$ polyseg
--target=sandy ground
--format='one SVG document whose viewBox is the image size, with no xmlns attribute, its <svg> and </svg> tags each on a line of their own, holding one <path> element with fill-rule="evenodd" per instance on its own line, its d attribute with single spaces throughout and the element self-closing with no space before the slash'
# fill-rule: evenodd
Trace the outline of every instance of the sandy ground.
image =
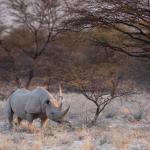
<svg viewBox="0 0 150 150">
<path fill-rule="evenodd" d="M 28 127 L 26 120 L 22 122 L 21 126 L 15 126 L 11 132 L 8 128 L 8 123 L 3 112 L 3 108 L 6 102 L 0 102 L 0 150 L 50 150 L 150 150 L 150 107 L 149 103 L 150 95 L 145 93 L 123 98 L 121 99 L 117 99 L 108 106 L 103 113 L 99 118 L 97 125 L 91 128 L 87 128 L 86 124 L 91 118 L 94 112 L 94 105 L 82 96 L 83 95 L 73 93 L 69 93 L 64 95 L 64 107 L 71 105 L 70 111 L 66 119 L 70 121 L 72 125 L 72 128 L 65 124 L 61 125 L 50 121 L 48 127 L 44 130 L 39 129 L 39 120 L 35 120 L 32 127 Z"/>
</svg>

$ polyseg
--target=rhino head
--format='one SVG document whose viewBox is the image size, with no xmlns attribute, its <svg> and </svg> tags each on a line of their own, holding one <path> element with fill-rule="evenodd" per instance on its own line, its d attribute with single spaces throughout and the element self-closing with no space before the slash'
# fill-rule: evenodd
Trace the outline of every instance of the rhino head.
<svg viewBox="0 0 150 150">
<path fill-rule="evenodd" d="M 61 84 L 59 84 L 59 96 L 58 94 L 57 98 L 54 98 L 49 92 L 49 95 L 51 99 L 52 100 L 46 100 L 46 106 L 45 108 L 47 117 L 52 120 L 56 122 L 61 123 L 65 115 L 66 115 L 70 108 L 70 106 L 66 109 L 62 111 L 62 107 L 63 95 L 62 91 Z"/>
<path fill-rule="evenodd" d="M 70 106 L 66 109 L 62 111 L 62 103 L 59 104 L 59 107 L 58 105 L 56 106 L 57 105 L 53 103 L 49 100 L 46 100 L 46 104 L 45 109 L 46 115 L 49 119 L 54 121 L 60 123 L 62 122 L 65 115 L 66 115 L 70 108 Z"/>
</svg>

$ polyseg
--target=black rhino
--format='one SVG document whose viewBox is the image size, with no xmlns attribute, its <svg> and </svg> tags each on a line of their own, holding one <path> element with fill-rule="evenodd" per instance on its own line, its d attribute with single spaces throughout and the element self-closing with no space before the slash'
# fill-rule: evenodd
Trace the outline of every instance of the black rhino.
<svg viewBox="0 0 150 150">
<path fill-rule="evenodd" d="M 45 89 L 41 87 L 38 87 L 31 91 L 30 91 L 26 89 L 17 89 L 15 92 L 10 95 L 7 101 L 6 110 L 7 116 L 10 126 L 11 129 L 12 127 L 13 115 L 15 114 L 17 117 L 19 125 L 20 123 L 23 119 L 24 119 L 32 123 L 34 119 L 39 118 L 41 119 L 41 127 L 45 123 L 47 119 L 50 119 L 56 122 L 61 123 L 63 118 L 67 113 L 69 111 L 70 105 L 66 110 L 62 111 L 61 110 L 62 104 L 61 102 L 59 106 L 54 105 L 54 99 L 52 95 Z"/>
</svg>

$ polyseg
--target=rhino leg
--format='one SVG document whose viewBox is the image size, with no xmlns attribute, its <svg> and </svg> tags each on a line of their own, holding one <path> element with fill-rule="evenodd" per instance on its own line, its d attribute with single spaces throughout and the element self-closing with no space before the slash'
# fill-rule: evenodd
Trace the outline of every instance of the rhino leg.
<svg viewBox="0 0 150 150">
<path fill-rule="evenodd" d="M 17 118 L 17 122 L 19 126 L 22 120 L 22 118 L 18 117 Z"/>
<path fill-rule="evenodd" d="M 48 125 L 48 118 L 47 117 L 45 118 L 40 118 L 41 120 L 41 131 L 44 135 L 53 136 L 54 135 L 50 127 L 48 131 L 47 129 Z"/>
<path fill-rule="evenodd" d="M 34 119 L 34 115 L 30 113 L 27 113 L 26 115 L 26 119 L 28 122 L 28 129 L 33 132 L 35 127 L 32 125 L 32 123 Z"/>
<path fill-rule="evenodd" d="M 10 130 L 13 126 L 13 122 L 12 124 L 13 120 L 13 115 L 14 113 L 11 107 L 10 100 L 11 99 L 8 99 L 6 105 L 5 110 L 8 120 L 9 124 L 9 128 Z"/>
<path fill-rule="evenodd" d="M 14 112 L 12 110 L 10 114 L 9 112 L 8 119 L 9 124 L 9 128 L 10 130 L 13 126 L 13 116 Z"/>
<path fill-rule="evenodd" d="M 47 126 L 47 121 L 48 119 L 44 117 L 45 118 L 41 118 L 41 129 L 42 127 L 46 128 Z"/>
<path fill-rule="evenodd" d="M 26 120 L 30 121 L 29 122 L 29 124 L 33 124 L 32 123 L 34 119 L 33 114 L 27 113 L 26 116 Z"/>
</svg>

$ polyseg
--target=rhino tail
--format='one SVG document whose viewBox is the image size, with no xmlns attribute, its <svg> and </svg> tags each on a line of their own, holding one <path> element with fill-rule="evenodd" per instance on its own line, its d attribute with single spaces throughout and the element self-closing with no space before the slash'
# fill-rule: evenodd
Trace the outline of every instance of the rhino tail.
<svg viewBox="0 0 150 150">
<path fill-rule="evenodd" d="M 10 118 L 11 115 L 12 117 L 13 113 L 13 112 L 10 101 L 11 101 L 11 98 L 13 94 L 17 89 L 14 90 L 8 95 L 5 107 L 4 108 L 4 112 L 6 117 L 9 118 Z"/>
<path fill-rule="evenodd" d="M 13 115 L 14 113 L 11 106 L 10 101 L 10 96 L 7 100 L 4 111 L 6 112 L 4 112 L 6 117 L 7 117 L 9 124 L 8 128 L 11 129 L 12 129 L 13 125 L 12 121 L 13 123 Z"/>
<path fill-rule="evenodd" d="M 9 97 L 6 102 L 6 105 L 4 110 L 5 114 L 9 121 L 12 121 L 13 116 L 13 112 L 10 102 L 10 97 Z"/>
</svg>

